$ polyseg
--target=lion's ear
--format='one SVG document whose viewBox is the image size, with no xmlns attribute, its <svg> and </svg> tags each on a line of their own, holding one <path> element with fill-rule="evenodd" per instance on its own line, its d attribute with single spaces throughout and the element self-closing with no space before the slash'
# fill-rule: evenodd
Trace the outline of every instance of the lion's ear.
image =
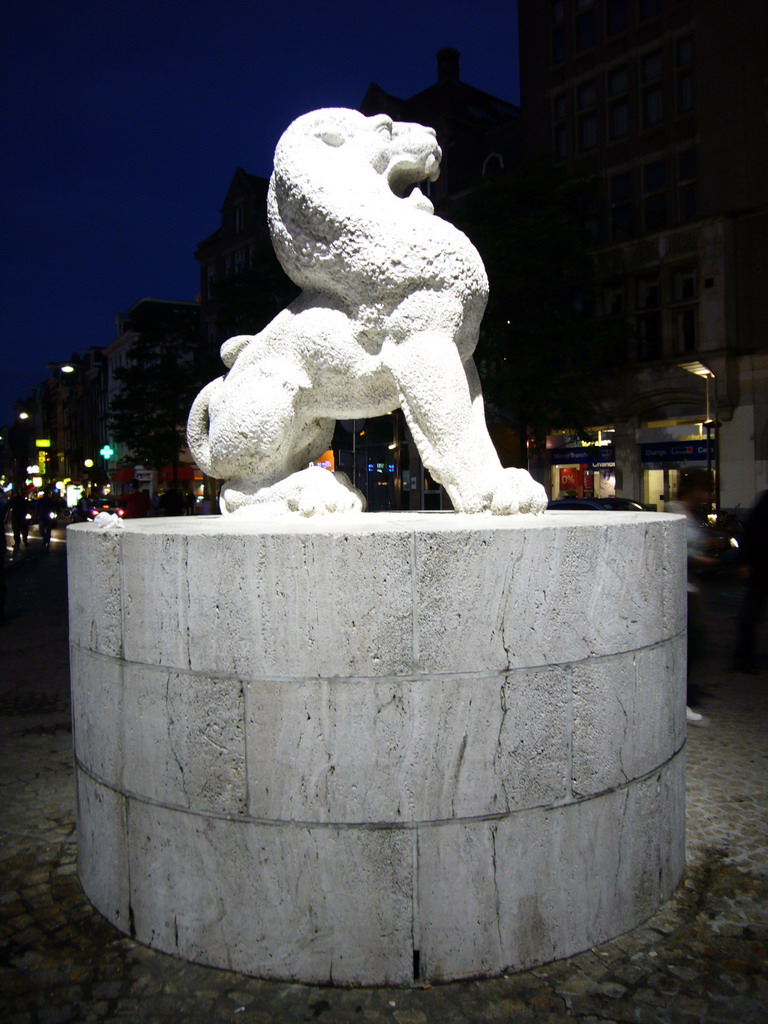
<svg viewBox="0 0 768 1024">
<path fill-rule="evenodd" d="M 324 128 L 317 131 L 316 136 L 323 142 L 330 147 L 337 148 L 341 146 L 345 143 L 346 139 L 339 131 L 332 128 Z"/>
</svg>

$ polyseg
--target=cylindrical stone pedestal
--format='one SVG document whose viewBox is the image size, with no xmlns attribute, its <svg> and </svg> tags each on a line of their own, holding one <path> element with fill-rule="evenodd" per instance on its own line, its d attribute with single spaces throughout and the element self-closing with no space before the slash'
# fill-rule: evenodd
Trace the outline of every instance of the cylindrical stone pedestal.
<svg viewBox="0 0 768 1024">
<path fill-rule="evenodd" d="M 672 894 L 684 867 L 685 622 L 684 519 L 667 514 L 592 512 L 502 518 L 414 513 L 264 522 L 212 517 L 128 521 L 115 532 L 84 524 L 68 529 L 74 737 L 77 772 L 80 878 L 90 900 L 109 920 L 141 942 L 187 959 L 264 977 L 337 984 L 398 984 L 489 975 L 571 955 L 638 925 Z"/>
</svg>

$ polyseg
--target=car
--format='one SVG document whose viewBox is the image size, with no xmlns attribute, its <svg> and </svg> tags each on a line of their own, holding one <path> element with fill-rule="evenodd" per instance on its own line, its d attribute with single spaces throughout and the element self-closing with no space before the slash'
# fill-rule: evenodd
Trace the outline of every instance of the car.
<svg viewBox="0 0 768 1024">
<path fill-rule="evenodd" d="M 92 522 L 100 512 L 105 512 L 116 515 L 122 518 L 125 514 L 124 509 L 119 506 L 114 500 L 108 499 L 98 499 L 91 502 L 85 510 L 78 508 L 72 510 L 72 522 Z"/>
<path fill-rule="evenodd" d="M 558 510 L 588 510 L 611 511 L 656 511 L 632 499 L 617 497 L 591 498 L 580 498 L 570 497 L 552 500 L 548 502 L 547 509 Z"/>
</svg>

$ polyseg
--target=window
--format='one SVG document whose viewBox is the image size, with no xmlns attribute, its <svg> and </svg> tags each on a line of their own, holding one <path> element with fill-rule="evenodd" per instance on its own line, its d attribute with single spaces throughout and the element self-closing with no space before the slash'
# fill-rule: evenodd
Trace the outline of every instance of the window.
<svg viewBox="0 0 768 1024">
<path fill-rule="evenodd" d="M 580 117 L 578 121 L 578 130 L 579 150 L 585 151 L 595 147 L 597 144 L 597 116 L 595 112 L 591 112 Z"/>
<path fill-rule="evenodd" d="M 235 274 L 240 274 L 244 272 L 246 260 L 246 253 L 245 249 L 240 249 L 235 252 L 234 259 L 234 270 Z"/>
<path fill-rule="evenodd" d="M 609 98 L 608 111 L 608 128 L 609 138 L 613 140 L 625 137 L 630 132 L 630 103 L 628 93 L 630 80 L 628 66 L 624 65 L 609 72 L 606 78 L 606 90 Z"/>
<path fill-rule="evenodd" d="M 664 116 L 663 93 L 662 85 L 660 83 L 644 90 L 642 95 L 643 109 L 643 127 L 650 127 L 659 123 L 663 120 Z"/>
<path fill-rule="evenodd" d="M 656 275 L 637 278 L 635 285 L 636 308 L 639 312 L 636 318 L 637 354 L 639 360 L 643 361 L 659 359 L 662 354 L 662 321 L 660 308 L 660 293 L 659 280 Z"/>
<path fill-rule="evenodd" d="M 688 36 L 678 40 L 675 47 L 676 67 L 683 67 L 688 66 L 692 63 L 693 57 L 693 42 L 692 37 Z"/>
<path fill-rule="evenodd" d="M 605 14 L 606 34 L 609 38 L 627 29 L 628 25 L 627 6 L 627 0 L 606 0 L 606 10 Z"/>
<path fill-rule="evenodd" d="M 562 160 L 566 159 L 568 154 L 567 137 L 567 126 L 563 124 L 554 125 L 553 142 L 554 159 L 558 160 Z"/>
<path fill-rule="evenodd" d="M 605 286 L 603 294 L 603 309 L 604 315 L 620 315 L 624 313 L 625 307 L 625 292 L 623 284 L 618 283 Z"/>
<path fill-rule="evenodd" d="M 677 114 L 684 114 L 690 112 L 693 108 L 693 74 L 691 70 L 686 70 L 677 74 Z"/>
<path fill-rule="evenodd" d="M 578 86 L 576 93 L 577 109 L 581 112 L 577 122 L 578 140 L 579 151 L 589 150 L 597 145 L 597 137 L 598 127 L 596 107 L 597 99 L 597 86 L 593 79 Z"/>
<path fill-rule="evenodd" d="M 564 16 L 564 0 L 552 0 L 551 11 L 552 20 L 553 24 L 557 24 L 562 23 Z"/>
<path fill-rule="evenodd" d="M 242 203 L 240 203 L 234 207 L 234 218 L 235 232 L 238 233 L 242 232 L 244 227 L 244 209 Z"/>
<path fill-rule="evenodd" d="M 555 160 L 565 160 L 568 154 L 568 135 L 566 122 L 568 110 L 567 94 L 563 93 L 555 97 L 552 102 L 553 138 L 553 155 Z"/>
<path fill-rule="evenodd" d="M 553 29 L 551 36 L 551 58 L 553 64 L 558 64 L 564 62 L 566 57 L 565 34 L 563 28 L 560 26 Z"/>
<path fill-rule="evenodd" d="M 639 0 L 638 5 L 638 17 L 642 20 L 646 19 L 660 13 L 662 5 L 661 0 Z"/>
<path fill-rule="evenodd" d="M 488 154 L 483 162 L 482 172 L 483 176 L 492 176 L 503 171 L 504 167 L 504 162 L 502 157 L 499 153 L 493 152 Z"/>
<path fill-rule="evenodd" d="M 660 359 L 662 354 L 662 342 L 661 315 L 658 310 L 638 317 L 636 322 L 637 334 L 637 356 L 640 361 L 647 361 Z"/>
<path fill-rule="evenodd" d="M 675 47 L 676 81 L 676 109 L 678 114 L 684 114 L 693 110 L 694 100 L 692 60 L 693 59 L 692 46 L 692 37 L 685 37 L 678 40 Z"/>
<path fill-rule="evenodd" d="M 678 159 L 678 215 L 681 221 L 691 221 L 696 215 L 696 155 L 695 150 L 689 150 L 679 154 Z"/>
<path fill-rule="evenodd" d="M 206 275 L 206 294 L 207 298 L 212 298 L 214 290 L 216 275 L 215 263 L 212 263 L 207 266 Z"/>
<path fill-rule="evenodd" d="M 645 310 L 660 306 L 660 293 L 659 280 L 657 276 L 649 276 L 638 278 L 636 282 L 636 302 L 638 310 Z"/>
<path fill-rule="evenodd" d="M 680 354 L 695 351 L 696 347 L 696 335 L 697 317 L 695 307 L 676 311 L 673 316 L 673 346 L 675 354 Z"/>
<path fill-rule="evenodd" d="M 663 69 L 663 63 L 662 52 L 659 50 L 646 55 L 641 60 L 641 78 L 643 82 L 648 82 L 661 77 Z"/>
<path fill-rule="evenodd" d="M 629 171 L 611 177 L 610 188 L 610 197 L 611 236 L 613 240 L 619 240 L 628 237 L 633 232 L 633 212 L 631 182 L 631 177 Z"/>
<path fill-rule="evenodd" d="M 656 161 L 645 166 L 643 170 L 644 193 L 660 191 L 666 187 L 666 165 L 664 161 Z"/>
<path fill-rule="evenodd" d="M 667 196 L 666 192 L 667 182 L 666 165 L 665 161 L 656 161 L 646 165 L 643 169 L 643 200 L 645 231 L 655 231 L 664 228 L 667 224 Z"/>
<path fill-rule="evenodd" d="M 607 78 L 607 93 L 609 97 L 616 97 L 629 91 L 629 71 L 628 66 L 624 65 L 609 72 Z"/>
<path fill-rule="evenodd" d="M 664 117 L 663 86 L 661 79 L 663 71 L 663 65 L 662 52 L 658 50 L 641 57 L 640 66 L 641 81 L 648 84 L 643 88 L 642 97 L 643 127 L 650 127 L 662 121 Z"/>
<path fill-rule="evenodd" d="M 576 16 L 574 26 L 574 47 L 577 53 L 595 46 L 595 26 L 594 11 L 590 9 Z"/>
<path fill-rule="evenodd" d="M 630 131 L 630 124 L 629 101 L 626 97 L 609 103 L 608 116 L 609 136 L 612 141 L 627 136 Z"/>
<path fill-rule="evenodd" d="M 687 301 L 697 298 L 698 294 L 698 280 L 697 269 L 695 266 L 675 270 L 672 275 L 672 298 L 674 302 Z"/>
<path fill-rule="evenodd" d="M 577 92 L 578 109 L 583 110 L 594 107 L 596 104 L 597 98 L 596 85 L 594 80 L 580 85 Z"/>
</svg>

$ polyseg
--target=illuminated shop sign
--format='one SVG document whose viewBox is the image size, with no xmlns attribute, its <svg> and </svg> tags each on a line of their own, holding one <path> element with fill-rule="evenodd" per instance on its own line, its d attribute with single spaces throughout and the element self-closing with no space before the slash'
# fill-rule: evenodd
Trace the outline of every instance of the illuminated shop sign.
<svg viewBox="0 0 768 1024">
<path fill-rule="evenodd" d="M 707 445 L 706 439 L 701 441 L 679 441 L 661 442 L 641 445 L 641 462 L 646 463 L 673 463 L 706 462 L 708 458 L 713 461 L 715 457 L 715 446 L 713 441 Z"/>
<path fill-rule="evenodd" d="M 604 445 L 598 446 L 592 445 L 587 447 L 575 446 L 562 447 L 550 450 L 552 465 L 586 465 L 594 469 L 614 468 L 615 464 L 615 453 L 613 445 Z"/>
</svg>

